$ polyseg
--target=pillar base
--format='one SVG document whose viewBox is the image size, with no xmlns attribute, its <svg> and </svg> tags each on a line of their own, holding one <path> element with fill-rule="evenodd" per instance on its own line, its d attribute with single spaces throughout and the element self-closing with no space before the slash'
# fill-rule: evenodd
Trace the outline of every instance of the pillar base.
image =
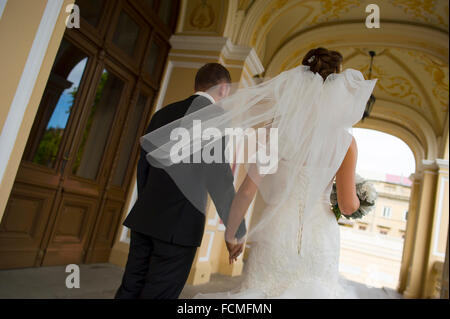
<svg viewBox="0 0 450 319">
<path fill-rule="evenodd" d="M 403 297 L 406 299 L 419 299 L 420 297 L 413 293 L 407 290 L 405 292 L 404 290 Z"/>
</svg>

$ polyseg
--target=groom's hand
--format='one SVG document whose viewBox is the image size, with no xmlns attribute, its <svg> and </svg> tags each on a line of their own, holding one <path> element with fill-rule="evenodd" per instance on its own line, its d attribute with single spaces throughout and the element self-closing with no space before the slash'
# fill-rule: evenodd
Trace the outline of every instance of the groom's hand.
<svg viewBox="0 0 450 319">
<path fill-rule="evenodd" d="M 237 257 L 242 253 L 244 245 L 244 243 L 238 244 L 234 244 L 227 242 L 226 241 L 227 248 L 229 252 L 229 264 L 231 264 L 234 262 L 232 261 L 237 261 Z"/>
</svg>

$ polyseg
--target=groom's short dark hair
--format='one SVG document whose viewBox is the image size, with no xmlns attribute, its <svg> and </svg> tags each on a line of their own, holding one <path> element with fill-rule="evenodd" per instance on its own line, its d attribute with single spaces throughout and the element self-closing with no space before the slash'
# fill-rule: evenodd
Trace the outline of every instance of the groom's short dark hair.
<svg viewBox="0 0 450 319">
<path fill-rule="evenodd" d="M 195 91 L 206 91 L 212 87 L 224 82 L 227 83 L 231 83 L 231 77 L 229 71 L 222 65 L 218 63 L 207 63 L 198 70 L 195 79 Z"/>
</svg>

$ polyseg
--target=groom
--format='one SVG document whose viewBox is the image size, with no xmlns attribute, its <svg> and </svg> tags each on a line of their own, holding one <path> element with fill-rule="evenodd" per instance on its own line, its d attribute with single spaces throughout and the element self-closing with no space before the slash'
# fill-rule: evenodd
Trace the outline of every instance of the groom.
<svg viewBox="0 0 450 319">
<path fill-rule="evenodd" d="M 138 198 L 123 224 L 130 228 L 131 234 L 128 258 L 121 285 L 115 295 L 116 299 L 131 299 L 138 298 L 177 299 L 182 290 L 189 274 L 197 249 L 201 245 L 205 224 L 205 214 L 200 211 L 190 202 L 165 170 L 151 166 L 146 159 L 146 152 L 141 148 L 137 171 Z M 229 94 L 231 79 L 228 69 L 217 63 L 208 63 L 199 69 L 195 78 L 195 94 L 184 100 L 170 104 L 154 114 L 147 129 L 146 134 L 164 125 L 183 117 L 187 111 L 191 112 L 221 100 Z M 191 176 L 192 180 L 198 181 L 195 196 L 202 199 L 206 206 L 207 193 L 211 197 L 218 213 L 225 225 L 235 192 L 232 172 L 227 162 L 209 164 L 201 163 L 200 167 L 186 164 L 181 169 L 186 171 L 185 176 Z M 238 239 L 246 234 L 245 219 L 237 230 Z M 227 243 L 227 247 L 230 252 L 240 251 L 242 247 Z M 226 145 L 222 143 L 224 151 Z"/>
</svg>

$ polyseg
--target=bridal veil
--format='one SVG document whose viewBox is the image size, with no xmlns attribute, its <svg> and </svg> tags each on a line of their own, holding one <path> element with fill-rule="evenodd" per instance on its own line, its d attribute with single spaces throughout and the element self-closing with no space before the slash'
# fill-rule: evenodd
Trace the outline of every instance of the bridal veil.
<svg viewBox="0 0 450 319">
<path fill-rule="evenodd" d="M 324 80 L 319 74 L 311 72 L 308 66 L 300 65 L 255 86 L 240 88 L 226 98 L 214 104 L 198 108 L 194 103 L 185 116 L 145 135 L 140 138 L 140 144 L 147 153 L 147 159 L 151 165 L 165 169 L 186 197 L 201 211 L 206 214 L 204 203 L 197 200 L 195 192 L 197 181 L 183 173 L 183 169 L 176 169 L 180 163 L 209 163 L 222 160 L 238 163 L 247 170 L 247 174 L 257 183 L 259 192 L 266 203 L 280 206 L 293 191 L 298 178 L 303 178 L 306 191 L 301 194 L 300 216 L 308 213 L 329 184 L 344 158 L 352 139 L 351 128 L 361 119 L 367 102 L 377 80 L 365 80 L 361 72 L 353 69 L 347 69 L 340 73 L 330 75 Z M 260 230 L 281 210 L 273 209 L 263 215 L 250 230 L 248 236 L 256 238 L 264 235 Z M 290 168 L 278 172 L 278 166 L 282 162 Z M 220 144 L 226 142 L 225 154 L 221 154 Z M 222 222 L 226 225 L 234 218 L 231 216 Z M 212 180 L 222 178 L 219 176 L 210 176 Z"/>
</svg>

